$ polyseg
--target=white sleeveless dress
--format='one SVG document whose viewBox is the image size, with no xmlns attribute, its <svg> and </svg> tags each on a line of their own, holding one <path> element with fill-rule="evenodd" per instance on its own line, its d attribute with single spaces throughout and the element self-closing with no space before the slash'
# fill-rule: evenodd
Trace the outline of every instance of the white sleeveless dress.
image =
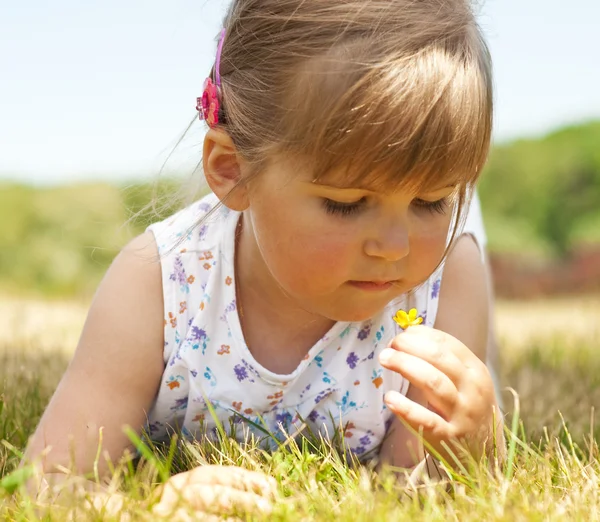
<svg viewBox="0 0 600 522">
<path fill-rule="evenodd" d="M 336 432 L 344 435 L 345 448 L 362 459 L 376 453 L 393 418 L 383 401 L 384 394 L 391 389 L 406 394 L 409 384 L 403 377 L 382 367 L 377 358 L 392 338 L 403 331 L 392 319 L 398 310 L 416 308 L 425 325 L 432 327 L 436 319 L 442 267 L 409 297 L 405 296 L 388 305 L 378 316 L 361 323 L 339 322 L 315 344 L 295 371 L 288 375 L 278 375 L 261 366 L 253 357 L 244 340 L 237 312 L 234 275 L 234 235 L 240 214 L 222 206 L 199 227 L 195 226 L 219 201 L 211 194 L 168 219 L 149 227 L 155 236 L 161 258 L 165 314 L 164 345 L 165 370 L 156 400 L 149 414 L 147 429 L 154 440 L 165 440 L 173 430 L 191 438 L 215 437 L 217 433 L 216 417 L 227 433 L 242 441 L 252 436 L 271 449 L 290 434 L 309 433 L 331 439 Z"/>
</svg>

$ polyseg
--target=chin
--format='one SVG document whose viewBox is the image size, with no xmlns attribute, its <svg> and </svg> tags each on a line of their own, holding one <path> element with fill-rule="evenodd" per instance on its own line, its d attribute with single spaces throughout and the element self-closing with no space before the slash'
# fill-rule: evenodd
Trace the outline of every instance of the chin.
<svg viewBox="0 0 600 522">
<path fill-rule="evenodd" d="M 331 319 L 338 322 L 363 322 L 371 319 L 379 314 L 383 311 L 384 307 L 380 307 L 379 309 L 375 310 L 355 310 L 340 312 L 336 314 L 331 314 Z"/>
</svg>

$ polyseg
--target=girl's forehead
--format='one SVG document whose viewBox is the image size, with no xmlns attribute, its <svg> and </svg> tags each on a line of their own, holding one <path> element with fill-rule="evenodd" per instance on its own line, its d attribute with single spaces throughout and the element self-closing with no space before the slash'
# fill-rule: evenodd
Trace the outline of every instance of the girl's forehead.
<svg viewBox="0 0 600 522">
<path fill-rule="evenodd" d="M 370 180 L 365 180 L 350 182 L 342 177 L 326 177 L 328 176 L 317 179 L 313 179 L 309 182 L 314 186 L 339 190 L 357 190 L 365 192 L 384 193 L 405 192 L 408 184 L 389 184 L 387 185 L 370 182 Z M 450 189 L 456 189 L 458 182 L 450 183 L 442 181 L 437 183 L 433 182 L 428 184 L 424 184 L 420 187 L 420 191 L 435 192 Z M 417 185 L 413 183 L 413 191 Z"/>
<path fill-rule="evenodd" d="M 390 136 L 383 128 L 379 134 L 370 128 L 365 129 L 361 128 L 353 129 L 356 136 L 345 143 L 336 143 L 332 140 L 320 149 L 325 152 L 311 155 L 310 170 L 314 180 L 324 183 L 342 186 L 362 188 L 379 192 L 384 191 L 406 190 L 420 193 L 458 184 L 466 185 L 476 180 L 487 155 L 487 144 L 485 139 L 479 140 L 471 136 L 464 136 L 451 139 L 452 132 L 445 134 L 436 132 L 440 126 L 435 124 L 421 128 L 420 136 L 415 136 L 411 131 L 408 138 L 400 137 L 401 143 L 394 142 L 394 136 Z M 452 122 L 445 121 L 447 128 L 453 126 Z M 402 131 L 392 131 L 401 135 Z"/>
<path fill-rule="evenodd" d="M 359 165 L 355 168 L 349 167 L 340 167 L 329 170 L 319 175 L 313 175 L 310 180 L 312 184 L 339 189 L 354 189 L 376 193 L 388 193 L 405 192 L 419 194 L 436 192 L 469 184 L 469 180 L 455 172 L 447 172 L 434 169 L 416 169 L 407 172 L 393 166 L 384 167 L 364 165 Z"/>
<path fill-rule="evenodd" d="M 290 155 L 279 155 L 270 164 L 270 174 L 268 183 L 272 183 L 276 186 L 285 186 L 291 183 L 300 185 L 304 188 L 311 187 L 343 191 L 358 191 L 376 194 L 391 194 L 398 193 L 427 194 L 455 188 L 468 184 L 462 179 L 454 174 L 443 175 L 439 172 L 420 173 L 416 172 L 403 174 L 398 170 L 394 170 L 382 172 L 380 168 L 365 169 L 363 165 L 358 169 L 342 165 L 335 166 L 318 176 L 309 158 L 300 159 Z"/>
</svg>

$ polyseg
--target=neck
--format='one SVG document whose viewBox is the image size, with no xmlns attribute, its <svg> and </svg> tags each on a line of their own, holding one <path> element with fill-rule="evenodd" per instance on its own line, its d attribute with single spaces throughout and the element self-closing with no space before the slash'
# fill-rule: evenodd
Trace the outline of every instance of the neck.
<svg viewBox="0 0 600 522">
<path fill-rule="evenodd" d="M 256 242 L 250 219 L 242 217 L 239 222 L 244 224 L 238 228 L 238 237 L 236 249 L 236 272 L 238 308 L 246 341 L 252 353 L 256 356 L 256 352 L 266 346 L 268 350 L 275 350 L 285 345 L 286 356 L 301 360 L 317 341 L 329 331 L 336 322 L 304 309 L 278 285 L 266 265 Z M 272 352 L 269 356 L 277 356 Z"/>
</svg>

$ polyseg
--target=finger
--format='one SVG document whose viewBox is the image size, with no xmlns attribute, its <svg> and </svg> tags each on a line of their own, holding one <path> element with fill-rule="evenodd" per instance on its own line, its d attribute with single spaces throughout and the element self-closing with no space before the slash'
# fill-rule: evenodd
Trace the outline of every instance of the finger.
<svg viewBox="0 0 600 522">
<path fill-rule="evenodd" d="M 424 336 L 436 343 L 442 344 L 446 346 L 446 352 L 452 353 L 457 359 L 463 363 L 466 363 L 474 359 L 479 361 L 479 358 L 473 353 L 471 349 L 464 344 L 461 340 L 445 331 L 433 328 L 429 328 L 422 326 L 418 326 L 417 328 L 409 329 L 409 337 L 415 335 Z"/>
<path fill-rule="evenodd" d="M 208 513 L 229 514 L 241 511 L 246 512 L 259 512 L 265 514 L 272 513 L 272 503 L 262 496 L 255 493 L 243 491 L 226 486 L 202 484 L 195 483 L 182 490 L 167 484 L 161 500 L 153 509 L 156 515 L 169 516 L 178 510 L 183 509 Z"/>
<path fill-rule="evenodd" d="M 452 413 L 458 401 L 459 393 L 456 386 L 448 376 L 425 360 L 410 354 L 394 350 L 390 348 L 381 352 L 379 362 L 385 367 L 400 374 L 413 385 L 422 391 L 427 401 L 448 420 Z"/>
<path fill-rule="evenodd" d="M 461 379 L 465 371 L 465 366 L 462 358 L 457 356 L 455 343 L 464 346 L 461 342 L 448 335 L 443 332 L 424 327 L 412 327 L 404 333 L 395 337 L 390 344 L 390 348 L 421 358 L 447 375 L 453 382 L 458 383 Z"/>
<path fill-rule="evenodd" d="M 423 431 L 425 438 L 430 435 L 437 439 L 446 438 L 450 431 L 450 427 L 449 423 L 436 413 L 417 403 L 397 392 L 392 391 L 387 393 L 384 398 L 386 404 L 391 411 L 403 420 L 417 432 Z"/>
<path fill-rule="evenodd" d="M 249 470 L 240 467 L 230 466 L 210 465 L 212 466 L 201 466 L 187 473 L 174 476 L 170 480 L 185 487 L 186 484 L 192 483 L 196 483 L 212 485 L 216 484 L 240 490 L 254 492 L 266 496 L 272 496 L 276 495 L 278 485 L 275 479 L 263 473 Z"/>
</svg>

